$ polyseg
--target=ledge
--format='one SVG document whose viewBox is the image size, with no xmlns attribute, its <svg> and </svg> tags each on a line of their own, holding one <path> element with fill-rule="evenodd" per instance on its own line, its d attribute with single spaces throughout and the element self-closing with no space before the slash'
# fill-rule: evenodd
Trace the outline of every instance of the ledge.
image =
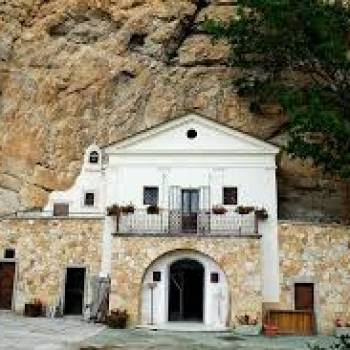
<svg viewBox="0 0 350 350">
<path fill-rule="evenodd" d="M 218 234 L 199 234 L 193 233 L 195 234 L 184 233 L 178 234 L 156 233 L 143 233 L 145 234 L 139 233 L 112 233 L 112 236 L 116 238 L 121 238 L 126 237 L 128 238 L 132 237 L 139 238 L 156 238 L 160 237 L 173 238 L 201 238 L 216 239 L 220 238 L 235 239 L 261 239 L 262 235 L 253 234 L 249 235 L 240 235 Z"/>
</svg>

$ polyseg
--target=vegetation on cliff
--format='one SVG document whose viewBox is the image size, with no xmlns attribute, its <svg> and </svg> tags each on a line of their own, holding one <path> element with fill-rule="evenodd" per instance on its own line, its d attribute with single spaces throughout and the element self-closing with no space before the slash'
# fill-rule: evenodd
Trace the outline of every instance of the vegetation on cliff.
<svg viewBox="0 0 350 350">
<path fill-rule="evenodd" d="M 304 158 L 312 158 L 316 165 L 322 166 L 325 172 L 338 175 L 344 178 L 350 178 L 350 62 L 349 51 L 350 29 L 350 10 L 341 2 L 329 3 L 324 1 L 314 0 L 236 0 L 236 15 L 228 23 L 212 19 L 207 21 L 203 27 L 216 39 L 227 39 L 231 47 L 230 65 L 243 69 L 243 77 L 234 81 L 241 95 L 251 97 L 251 110 L 256 113 L 261 113 L 266 105 L 278 103 L 290 118 L 288 152 L 294 156 Z"/>
</svg>

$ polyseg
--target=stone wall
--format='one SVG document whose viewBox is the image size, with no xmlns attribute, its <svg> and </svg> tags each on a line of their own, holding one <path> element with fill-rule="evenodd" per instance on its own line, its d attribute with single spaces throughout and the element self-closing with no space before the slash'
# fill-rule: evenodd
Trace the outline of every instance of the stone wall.
<svg viewBox="0 0 350 350">
<path fill-rule="evenodd" d="M 9 248 L 16 248 L 16 278 L 14 300 L 14 306 L 17 312 L 23 311 L 24 303 L 30 301 L 34 298 L 40 298 L 46 305 L 57 305 L 59 299 L 63 294 L 64 289 L 65 267 L 70 266 L 83 266 L 87 268 L 87 276 L 88 280 L 99 273 L 101 261 L 101 238 L 103 230 L 103 221 L 98 219 L 88 219 L 6 219 L 0 220 L 0 259 L 2 258 L 4 249 Z"/>
<path fill-rule="evenodd" d="M 261 313 L 262 300 L 261 291 L 260 240 L 245 238 L 200 238 L 191 236 L 174 238 L 164 237 L 115 237 L 113 241 L 112 262 L 112 287 L 110 303 L 110 308 L 126 308 L 131 315 L 131 323 L 134 324 L 140 321 L 140 295 L 143 276 L 148 266 L 156 259 L 166 253 L 176 250 L 193 250 L 207 255 L 213 259 L 227 275 L 230 292 L 231 303 L 230 324 L 234 323 L 236 315 L 241 315 L 245 313 L 254 314 Z"/>
<path fill-rule="evenodd" d="M 335 318 L 340 318 L 345 321 L 350 321 L 350 227 L 338 225 L 319 225 L 301 224 L 295 223 L 281 223 L 279 229 L 280 261 L 281 289 L 281 300 L 278 307 L 286 309 L 294 309 L 294 284 L 300 282 L 315 283 L 315 308 L 318 331 L 322 333 L 332 333 Z"/>
</svg>

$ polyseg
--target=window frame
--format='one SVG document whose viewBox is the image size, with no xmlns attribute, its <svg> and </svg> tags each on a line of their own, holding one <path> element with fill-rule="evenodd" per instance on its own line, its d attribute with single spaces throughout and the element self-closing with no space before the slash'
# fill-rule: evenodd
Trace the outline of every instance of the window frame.
<svg viewBox="0 0 350 350">
<path fill-rule="evenodd" d="M 15 259 L 16 257 L 16 249 L 14 248 L 5 248 L 4 251 L 4 259 Z M 10 256 L 7 255 L 12 255 Z"/>
<path fill-rule="evenodd" d="M 98 151 L 94 150 L 90 151 L 92 152 L 89 152 L 88 158 L 89 164 L 93 164 L 94 165 L 99 164 L 100 160 L 100 155 Z M 96 161 L 92 161 L 91 159 L 92 157 L 96 157 Z"/>
<path fill-rule="evenodd" d="M 95 207 L 96 205 L 96 192 L 94 191 L 85 191 L 83 197 L 83 203 L 84 207 Z M 86 200 L 87 199 L 87 195 L 91 195 L 89 194 L 93 195 L 93 202 L 92 204 L 88 204 Z"/>
<path fill-rule="evenodd" d="M 143 186 L 143 197 L 142 199 L 143 205 L 150 206 L 158 206 L 159 204 L 159 186 Z M 156 190 L 157 192 L 156 203 L 146 203 L 145 196 L 146 190 Z"/>
<path fill-rule="evenodd" d="M 234 206 L 238 205 L 238 187 L 236 186 L 223 186 L 222 191 L 222 201 L 223 205 Z M 225 199 L 228 197 L 226 196 L 225 195 L 225 190 L 234 190 L 235 192 L 235 199 L 233 203 L 229 203 L 225 202 Z"/>
</svg>

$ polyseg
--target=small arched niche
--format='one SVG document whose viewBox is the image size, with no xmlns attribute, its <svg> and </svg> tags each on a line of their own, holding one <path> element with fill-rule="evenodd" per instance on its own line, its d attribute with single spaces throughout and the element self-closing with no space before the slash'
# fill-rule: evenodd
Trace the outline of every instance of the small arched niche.
<svg viewBox="0 0 350 350">
<path fill-rule="evenodd" d="M 102 164 L 102 154 L 101 150 L 97 145 L 93 144 L 86 149 L 84 160 L 84 164 L 86 168 L 95 169 L 100 169 Z"/>
</svg>

